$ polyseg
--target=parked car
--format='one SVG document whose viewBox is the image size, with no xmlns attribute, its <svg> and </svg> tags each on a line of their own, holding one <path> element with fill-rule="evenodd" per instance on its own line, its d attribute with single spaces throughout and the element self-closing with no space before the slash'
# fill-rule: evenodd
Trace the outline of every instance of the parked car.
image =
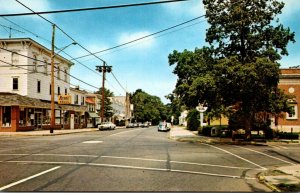
<svg viewBox="0 0 300 193">
<path fill-rule="evenodd" d="M 109 129 L 115 129 L 116 127 L 116 125 L 111 122 L 104 122 L 99 125 L 98 126 L 99 131 L 100 130 Z"/>
<path fill-rule="evenodd" d="M 134 128 L 134 126 L 135 128 L 134 123 L 130 123 L 125 127 L 128 128 Z"/>
<path fill-rule="evenodd" d="M 138 127 L 138 123 L 133 123 L 134 127 Z"/>
<path fill-rule="evenodd" d="M 160 122 L 158 126 L 158 131 L 170 131 L 171 125 L 170 123 L 164 122 Z"/>
<path fill-rule="evenodd" d="M 148 123 L 146 122 L 144 123 L 143 123 L 139 126 L 142 127 L 149 127 Z"/>
</svg>

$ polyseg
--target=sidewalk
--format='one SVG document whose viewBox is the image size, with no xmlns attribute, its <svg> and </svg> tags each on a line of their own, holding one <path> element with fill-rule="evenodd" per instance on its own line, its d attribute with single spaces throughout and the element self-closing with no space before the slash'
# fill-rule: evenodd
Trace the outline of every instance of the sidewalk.
<svg viewBox="0 0 300 193">
<path fill-rule="evenodd" d="M 257 175 L 259 181 L 264 184 L 268 187 L 273 191 L 278 192 L 284 191 L 285 192 L 297 191 L 298 193 L 300 190 L 300 164 L 295 165 L 279 167 L 268 170 Z M 196 131 L 191 131 L 187 130 L 183 127 L 173 127 L 170 131 L 169 138 L 175 140 L 182 142 L 189 142 L 198 143 L 196 142 L 205 143 L 231 144 L 243 144 L 266 145 L 273 145 L 277 143 L 286 143 L 284 142 L 269 142 L 265 143 L 255 142 L 249 142 L 233 141 L 229 138 L 209 137 L 203 136 L 199 136 Z"/>
<path fill-rule="evenodd" d="M 69 130 L 71 129 L 61 130 L 53 130 L 53 133 L 50 133 L 50 130 L 37 130 L 33 131 L 15 132 L 0 132 L 0 136 L 51 136 L 58 135 L 69 134 L 85 132 L 98 131 L 98 129 L 96 128 L 84 128 L 82 129 L 75 129 Z"/>
</svg>

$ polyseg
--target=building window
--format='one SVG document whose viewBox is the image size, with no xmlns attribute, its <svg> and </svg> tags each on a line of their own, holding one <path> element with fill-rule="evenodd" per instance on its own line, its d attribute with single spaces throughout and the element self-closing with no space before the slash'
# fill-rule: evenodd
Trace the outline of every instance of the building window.
<svg viewBox="0 0 300 193">
<path fill-rule="evenodd" d="M 11 107 L 7 107 L 6 106 L 2 107 L 2 127 L 11 127 Z"/>
<path fill-rule="evenodd" d="M 297 104 L 291 104 L 292 112 L 293 113 L 287 113 L 287 117 L 286 115 L 287 118 L 285 119 L 298 119 L 298 111 Z"/>
<path fill-rule="evenodd" d="M 48 72 L 48 65 L 47 60 L 44 60 L 44 72 L 47 76 Z"/>
<path fill-rule="evenodd" d="M 60 87 L 58 85 L 58 95 L 60 95 Z"/>
<path fill-rule="evenodd" d="M 49 89 L 49 94 L 51 95 L 52 94 L 51 91 L 51 83 Z"/>
<path fill-rule="evenodd" d="M 33 55 L 34 60 L 33 61 L 33 69 L 36 73 L 37 69 L 37 56 L 35 55 Z"/>
<path fill-rule="evenodd" d="M 65 90 L 65 95 L 69 94 L 68 93 L 67 91 L 68 91 L 66 87 Z"/>
<path fill-rule="evenodd" d="M 84 105 L 85 103 L 84 99 L 86 98 L 82 96 L 81 105 Z"/>
<path fill-rule="evenodd" d="M 13 79 L 13 83 L 12 84 L 13 90 L 18 90 L 18 82 L 19 82 L 17 77 L 14 77 Z"/>
<path fill-rule="evenodd" d="M 37 93 L 40 93 L 41 91 L 41 81 L 39 79 L 37 82 Z"/>
<path fill-rule="evenodd" d="M 74 104 L 78 104 L 78 95 L 75 95 L 75 97 Z"/>
<path fill-rule="evenodd" d="M 69 81 L 66 79 L 68 78 L 67 73 L 67 69 L 65 69 L 64 72 L 64 78 L 65 82 Z"/>
<path fill-rule="evenodd" d="M 60 79 L 60 67 L 57 67 L 57 79 Z"/>
</svg>

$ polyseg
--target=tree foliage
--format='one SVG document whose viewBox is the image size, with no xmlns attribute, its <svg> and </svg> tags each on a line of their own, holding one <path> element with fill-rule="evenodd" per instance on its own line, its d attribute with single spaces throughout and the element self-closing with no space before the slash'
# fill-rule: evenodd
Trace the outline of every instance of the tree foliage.
<svg viewBox="0 0 300 193">
<path fill-rule="evenodd" d="M 196 48 L 194 52 L 185 50 L 181 53 L 175 50 L 169 56 L 169 65 L 176 65 L 173 73 L 179 77 L 174 92 L 179 98 L 183 104 L 190 108 L 194 108 L 200 103 L 204 103 L 208 104 L 208 111 L 213 116 L 224 113 L 234 117 L 238 114 L 238 122 L 246 131 L 249 135 L 250 129 L 261 114 L 276 115 L 283 111 L 289 111 L 287 100 L 288 96 L 278 89 L 279 75 L 279 61 L 282 55 L 287 55 L 287 44 L 294 41 L 294 35 L 289 28 L 284 28 L 275 17 L 280 14 L 284 4 L 275 0 L 246 0 L 242 1 L 232 0 L 202 0 L 206 9 L 206 17 L 210 26 L 207 30 L 206 39 L 211 47 Z"/>
<path fill-rule="evenodd" d="M 104 117 L 108 118 L 113 116 L 113 110 L 111 104 L 112 106 L 112 103 L 110 99 L 109 98 L 109 97 L 113 97 L 114 96 L 113 91 L 112 93 L 109 89 L 105 88 L 104 89 Z M 100 91 L 96 91 L 95 94 L 98 94 L 98 99 L 100 107 L 102 104 L 102 87 L 98 90 Z M 100 115 L 101 113 L 101 111 L 102 107 L 100 110 Z"/>
<path fill-rule="evenodd" d="M 140 89 L 137 89 L 131 96 L 131 102 L 134 106 L 134 112 L 133 110 L 134 118 L 137 122 L 153 121 L 152 122 L 153 124 L 157 124 L 162 120 L 166 120 L 167 116 L 167 113 L 165 105 L 161 102 L 160 98 L 156 96 L 153 96 L 145 92 Z"/>
</svg>

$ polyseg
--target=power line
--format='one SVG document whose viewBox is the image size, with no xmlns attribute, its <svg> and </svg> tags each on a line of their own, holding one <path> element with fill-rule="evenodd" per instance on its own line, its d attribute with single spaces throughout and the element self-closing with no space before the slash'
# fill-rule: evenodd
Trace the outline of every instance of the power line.
<svg viewBox="0 0 300 193">
<path fill-rule="evenodd" d="M 103 64 L 104 66 L 106 63 L 105 61 L 94 54 L 87 49 L 79 43 L 74 39 L 58 26 L 49 20 L 42 16 L 38 14 L 36 14 L 40 17 L 51 24 L 54 25 L 64 34 L 74 42 L 78 43 L 76 44 L 78 45 L 83 49 L 87 51 L 90 55 L 92 55 L 104 63 Z M 23 6 L 25 7 L 34 13 L 36 12 L 30 8 L 22 3 L 18 0 L 15 0 Z M 82 64 L 84 66 L 95 73 L 97 73 L 97 75 L 99 75 L 98 73 L 86 66 L 87 65 Z M 70 57 L 72 58 L 74 57 L 72 57 L 65 52 L 62 53 L 64 53 Z M 76 61 L 81 64 L 78 60 L 77 59 L 73 59 Z"/>
<path fill-rule="evenodd" d="M 15 16 L 25 16 L 37 14 L 39 15 L 46 14 L 64 13 L 71 12 L 87 11 L 98 10 L 109 9 L 122 8 L 131 7 L 142 6 L 160 4 L 177 2 L 188 1 L 190 0 L 168 0 L 166 1 L 151 2 L 145 3 L 130 4 L 116 5 L 112 6 L 96 7 L 85 8 L 75 9 L 60 10 L 52 11 L 48 11 L 29 13 L 24 13 L 6 14 L 1 14 L 0 16 L 10 17 Z"/>
<path fill-rule="evenodd" d="M 99 90 L 99 88 L 83 81 L 76 77 L 68 73 L 63 71 L 57 67 L 55 65 L 54 68 L 55 68 L 61 72 L 63 72 L 73 78 L 91 87 L 95 88 Z M 45 63 L 47 64 L 45 65 L 51 65 L 45 61 L 38 60 L 34 58 L 32 58 L 28 56 L 23 55 L 13 51 L 5 49 L 0 47 L 0 49 L 13 53 L 14 53 L 23 57 L 25 57 L 33 60 L 38 61 Z M 24 65 L 18 66 L 20 65 L 16 65 L 0 60 L 1 61 L 9 65 L 12 65 L 16 67 L 27 66 L 36 66 L 34 65 Z M 41 66 L 45 66 L 43 65 L 39 65 L 36 67 Z M 29 69 L 23 68 L 22 69 L 28 70 Z M 37 71 L 32 71 L 35 72 Z M 36 72 L 39 73 L 41 72 Z M 57 62 L 56 64 L 58 64 Z"/>
<path fill-rule="evenodd" d="M 161 30 L 151 34 L 144 36 L 140 38 L 135 39 L 119 45 L 106 49 L 96 52 L 93 53 L 93 55 L 96 54 L 107 51 L 120 47 L 124 46 L 131 43 L 136 42 L 143 39 L 159 34 L 169 30 L 177 27 L 191 22 L 201 18 L 205 16 L 206 15 L 202 15 L 198 17 L 197 17 L 181 23 L 167 28 Z M 78 59 L 86 57 L 92 55 L 90 54 L 86 55 L 85 55 L 78 57 L 74 58 L 77 59 Z"/>
<path fill-rule="evenodd" d="M 115 76 L 113 72 L 110 73 L 112 74 L 114 78 L 120 86 L 125 92 L 126 94 L 127 91 L 121 84 L 117 78 Z"/>
</svg>

